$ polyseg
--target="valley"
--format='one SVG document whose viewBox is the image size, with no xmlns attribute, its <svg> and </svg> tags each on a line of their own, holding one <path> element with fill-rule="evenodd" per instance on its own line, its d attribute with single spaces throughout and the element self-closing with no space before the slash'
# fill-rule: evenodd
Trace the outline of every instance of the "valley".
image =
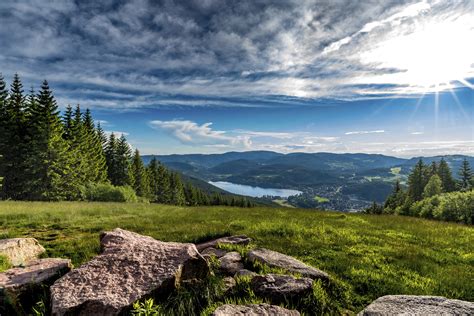
<svg viewBox="0 0 474 316">
<path fill-rule="evenodd" d="M 285 200 L 284 205 L 305 208 L 319 208 L 349 212 L 356 212 L 366 208 L 374 202 L 383 203 L 392 190 L 397 179 L 403 186 L 406 182 L 408 174 L 420 157 L 407 159 L 375 154 L 296 153 L 284 154 L 268 151 L 252 151 L 248 152 L 230 152 L 222 154 L 203 154 L 142 156 L 146 164 L 154 156 L 169 168 L 203 182 L 201 185 L 212 191 L 212 184 L 215 190 L 223 190 L 231 193 L 250 196 L 266 196 L 261 199 L 281 205 L 281 200 Z M 445 158 L 452 170 L 458 170 L 462 161 L 466 157 L 470 163 L 474 163 L 474 157 L 458 155 L 422 157 L 426 164 Z M 294 190 L 279 194 L 275 189 Z M 248 187 L 257 187 L 260 193 Z"/>
</svg>

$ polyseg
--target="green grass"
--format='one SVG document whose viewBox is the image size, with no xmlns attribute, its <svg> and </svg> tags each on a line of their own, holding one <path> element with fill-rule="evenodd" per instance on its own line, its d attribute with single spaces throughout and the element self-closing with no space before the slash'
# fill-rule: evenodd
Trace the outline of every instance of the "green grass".
<svg viewBox="0 0 474 316">
<path fill-rule="evenodd" d="M 438 295 L 470 301 L 474 301 L 474 227 L 414 218 L 380 215 L 347 214 L 296 209 L 259 208 L 201 207 L 189 208 L 148 204 L 96 203 L 78 203 L 0 202 L 0 238 L 21 237 L 35 237 L 46 248 L 48 256 L 71 258 L 76 266 L 92 258 L 99 250 L 99 232 L 119 227 L 166 241 L 192 242 L 216 236 L 235 234 L 246 234 L 253 238 L 255 245 L 286 253 L 327 272 L 344 287 L 344 293 L 333 293 L 330 299 L 337 299 L 341 296 L 350 297 L 350 304 L 345 301 L 344 307 L 354 312 L 358 311 L 375 298 L 388 294 Z"/>
</svg>

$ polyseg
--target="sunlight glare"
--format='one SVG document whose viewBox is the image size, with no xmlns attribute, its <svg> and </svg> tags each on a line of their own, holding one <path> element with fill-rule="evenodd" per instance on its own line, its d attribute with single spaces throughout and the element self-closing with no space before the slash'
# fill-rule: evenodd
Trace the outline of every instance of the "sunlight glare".
<svg viewBox="0 0 474 316">
<path fill-rule="evenodd" d="M 361 58 L 363 63 L 370 64 L 376 64 L 379 68 L 398 69 L 400 72 L 378 76 L 378 83 L 406 84 L 420 89 L 420 92 L 445 90 L 449 88 L 451 82 L 456 81 L 466 84 L 464 79 L 473 76 L 474 52 L 474 18 L 469 15 L 443 21 L 432 22 L 418 25 L 416 30 L 408 34 L 401 34 L 383 41 L 374 48 L 362 54 Z"/>
</svg>

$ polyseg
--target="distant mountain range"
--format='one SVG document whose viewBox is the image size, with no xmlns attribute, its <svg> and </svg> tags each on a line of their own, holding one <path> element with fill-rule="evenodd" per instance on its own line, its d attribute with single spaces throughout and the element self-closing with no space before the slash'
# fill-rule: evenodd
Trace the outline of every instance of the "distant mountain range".
<svg viewBox="0 0 474 316">
<path fill-rule="evenodd" d="M 474 157 L 469 156 L 457 155 L 427 157 L 418 157 L 407 159 L 375 154 L 296 153 L 285 154 L 269 151 L 250 151 L 246 152 L 232 152 L 217 154 L 154 155 L 156 158 L 170 168 L 180 172 L 188 177 L 199 179 L 205 182 L 212 181 L 223 181 L 266 188 L 276 188 L 297 189 L 303 191 L 306 203 L 296 206 L 321 207 L 343 210 L 355 210 L 369 204 L 374 200 L 380 202 L 384 200 L 391 190 L 394 182 L 398 179 L 403 183 L 411 169 L 420 158 L 427 163 L 444 159 L 449 163 L 455 177 L 463 159 L 466 158 L 474 167 Z M 145 163 L 149 162 L 153 155 L 143 156 Z"/>
</svg>

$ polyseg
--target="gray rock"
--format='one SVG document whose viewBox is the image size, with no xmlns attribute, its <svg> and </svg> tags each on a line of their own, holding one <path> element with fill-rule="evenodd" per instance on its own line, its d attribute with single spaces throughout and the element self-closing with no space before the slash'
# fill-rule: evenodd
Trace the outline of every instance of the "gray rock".
<svg viewBox="0 0 474 316">
<path fill-rule="evenodd" d="M 208 275 L 209 268 L 207 263 L 197 250 L 194 244 L 188 244 L 158 241 L 150 237 L 119 229 L 102 234 L 101 239 L 102 252 L 90 261 L 59 279 L 51 288 L 51 295 L 52 315 L 115 315 L 128 312 L 134 302 L 154 294 L 159 295 L 165 295 L 174 289 L 177 284 L 202 278 Z"/>
<path fill-rule="evenodd" d="M 470 302 L 434 296 L 397 295 L 387 295 L 379 298 L 366 307 L 366 308 L 357 315 L 362 316 L 408 315 L 474 315 L 474 303 Z"/>
<path fill-rule="evenodd" d="M 45 252 L 45 249 L 40 245 L 36 239 L 32 238 L 13 238 L 7 239 L 0 240 L 0 254 L 6 256 L 9 260 L 13 266 L 25 265 L 30 261 L 37 259 L 41 254 Z"/>
<path fill-rule="evenodd" d="M 24 307 L 28 307 L 35 303 L 34 298 L 42 294 L 44 287 L 49 287 L 59 278 L 71 270 L 72 266 L 70 260 L 66 259 L 46 258 L 44 259 L 37 259 L 29 262 L 23 267 L 12 268 L 0 274 L 0 307 L 9 304 L 9 309 L 12 307 L 17 314 Z M 13 311 L 7 310 L 6 315 Z"/>
<path fill-rule="evenodd" d="M 217 249 L 212 247 L 208 247 L 210 248 L 207 248 L 202 251 L 201 250 L 201 255 L 206 258 L 206 257 L 208 258 L 212 256 L 215 256 L 216 258 L 220 258 L 226 254 L 227 254 L 227 251 L 221 249 Z"/>
<path fill-rule="evenodd" d="M 257 262 L 263 263 L 271 267 L 280 268 L 288 271 L 292 273 L 296 273 L 300 274 L 305 277 L 313 279 L 320 279 L 324 281 L 329 281 L 329 275 L 322 271 L 305 264 L 302 262 L 292 257 L 282 254 L 281 253 L 263 248 L 251 250 L 248 254 L 248 259 L 252 261 Z"/>
<path fill-rule="evenodd" d="M 227 293 L 231 291 L 236 285 L 236 282 L 234 278 L 232 277 L 226 277 L 223 279 L 223 283 L 224 287 L 223 289 L 225 293 Z"/>
<path fill-rule="evenodd" d="M 233 316 L 237 315 L 256 316 L 299 316 L 300 314 L 297 310 L 289 310 L 278 306 L 266 304 L 259 304 L 239 305 L 227 304 L 221 306 L 214 311 L 213 316 Z"/>
<path fill-rule="evenodd" d="M 225 274 L 228 275 L 232 276 L 244 268 L 241 255 L 237 252 L 230 252 L 225 255 L 219 259 L 220 263 L 220 271 Z"/>
<path fill-rule="evenodd" d="M 198 251 L 202 251 L 207 248 L 211 247 L 216 248 L 218 244 L 231 244 L 246 245 L 250 243 L 251 239 L 248 237 L 244 235 L 239 235 L 235 236 L 232 236 L 219 238 L 203 243 L 195 245 L 198 250 Z"/>
<path fill-rule="evenodd" d="M 258 275 L 258 274 L 252 271 L 246 269 L 242 269 L 238 271 L 234 276 L 235 277 L 239 277 L 248 276 L 252 277 Z"/>
<path fill-rule="evenodd" d="M 268 275 L 259 275 L 252 278 L 251 283 L 251 288 L 257 296 L 268 299 L 273 303 L 282 303 L 297 300 L 311 293 L 313 280 L 309 278 L 298 278 L 286 275 L 266 274 Z"/>
</svg>

